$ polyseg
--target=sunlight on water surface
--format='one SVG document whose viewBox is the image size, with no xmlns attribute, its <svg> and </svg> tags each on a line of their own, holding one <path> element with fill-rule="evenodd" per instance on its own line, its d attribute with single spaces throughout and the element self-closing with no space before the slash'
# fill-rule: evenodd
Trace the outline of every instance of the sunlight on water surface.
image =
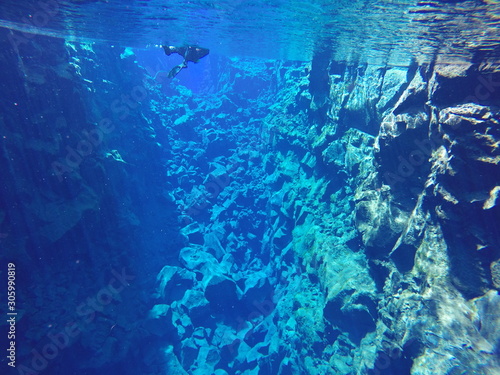
<svg viewBox="0 0 500 375">
<path fill-rule="evenodd" d="M 498 58 L 500 7 L 498 1 L 413 1 L 407 0 L 379 1 L 375 0 L 329 1 L 321 0 L 299 1 L 265 1 L 261 0 L 209 1 L 62 1 L 51 0 L 18 2 L 7 0 L 0 4 L 0 25 L 16 32 L 39 34 L 85 42 L 105 42 L 141 48 L 161 44 L 196 44 L 210 48 L 213 52 L 230 56 L 251 56 L 277 59 L 310 60 L 316 51 L 329 50 L 337 61 L 362 62 L 393 65 L 408 65 L 412 59 L 431 60 L 437 57 L 445 61 L 470 60 L 478 50 L 494 59 Z"/>
</svg>

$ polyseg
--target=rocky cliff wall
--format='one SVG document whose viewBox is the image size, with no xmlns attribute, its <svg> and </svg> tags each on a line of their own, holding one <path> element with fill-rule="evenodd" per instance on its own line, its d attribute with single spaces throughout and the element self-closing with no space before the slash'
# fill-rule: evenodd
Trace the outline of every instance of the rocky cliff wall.
<svg viewBox="0 0 500 375">
<path fill-rule="evenodd" d="M 494 66 L 477 64 L 414 66 L 407 68 L 339 65 L 318 54 L 312 64 L 211 58 L 197 92 L 157 74 L 153 66 L 140 66 L 133 54 L 118 48 L 59 43 L 39 38 L 2 54 L 3 77 L 2 144 L 1 230 L 2 258 L 16 263 L 23 271 L 20 285 L 19 360 L 27 373 L 116 372 L 127 374 L 220 374 L 495 374 L 498 370 L 498 215 L 498 72 Z"/>
</svg>

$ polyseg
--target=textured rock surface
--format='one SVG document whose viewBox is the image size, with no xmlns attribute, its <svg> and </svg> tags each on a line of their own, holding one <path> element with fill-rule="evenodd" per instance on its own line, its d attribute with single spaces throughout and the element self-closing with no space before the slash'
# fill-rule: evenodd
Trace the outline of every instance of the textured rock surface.
<svg viewBox="0 0 500 375">
<path fill-rule="evenodd" d="M 388 350 L 403 350 L 403 354 L 414 359 L 411 374 L 485 373 L 490 374 L 498 373 L 498 337 L 493 338 L 478 325 L 477 300 L 491 300 L 491 306 L 496 304 L 488 296 L 498 296 L 490 269 L 495 267 L 494 260 L 498 259 L 498 211 L 494 213 L 498 175 L 496 137 L 498 118 L 495 106 L 471 95 L 472 91 L 480 92 L 482 81 L 496 79 L 496 71 L 478 71 L 478 66 L 437 67 L 434 71 L 421 68 L 391 114 L 384 120 L 377 140 L 378 180 L 392 187 L 386 193 L 371 200 L 372 210 L 367 210 L 365 201 L 361 200 L 356 208 L 361 209 L 362 226 L 369 222 L 381 222 L 394 224 L 394 219 L 401 217 L 400 226 L 387 224 L 383 229 L 392 239 L 385 243 L 373 242 L 372 237 L 363 236 L 368 252 L 374 254 L 373 262 L 387 269 L 388 277 L 384 283 L 384 297 L 380 306 L 381 321 L 377 328 L 378 336 L 387 342 L 397 343 Z M 376 195 L 372 190 L 361 187 L 362 197 Z M 377 206 L 397 208 L 397 216 L 391 209 L 375 210 Z M 457 89 L 465 79 L 469 83 L 465 88 Z M 425 83 L 425 76 L 429 77 L 429 84 Z M 411 105 L 403 105 L 410 100 Z"/>
<path fill-rule="evenodd" d="M 499 229 L 500 157 L 498 148 L 500 72 L 485 64 L 414 66 L 407 69 L 372 66 L 345 66 L 319 58 L 311 64 L 211 58 L 197 91 L 155 74 L 121 49 L 39 40 L 1 56 L 2 75 L 19 77 L 20 86 L 3 85 L 6 104 L 0 122 L 2 149 L 0 171 L 6 182 L 1 185 L 0 238 L 3 259 L 16 262 L 24 270 L 18 295 L 23 313 L 20 323 L 19 362 L 42 373 L 81 373 L 168 374 L 465 374 L 496 374 L 500 371 L 498 323 L 500 275 Z M 37 363 L 35 359 L 56 335 L 76 325 L 77 331 L 55 357 Z M 46 53 L 53 57 L 52 64 L 44 65 Z"/>
</svg>

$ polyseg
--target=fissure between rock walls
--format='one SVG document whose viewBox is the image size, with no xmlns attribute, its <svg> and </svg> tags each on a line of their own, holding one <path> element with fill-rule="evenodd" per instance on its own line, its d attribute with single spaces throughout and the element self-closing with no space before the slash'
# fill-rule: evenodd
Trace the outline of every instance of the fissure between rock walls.
<svg viewBox="0 0 500 375">
<path fill-rule="evenodd" d="M 312 63 L 303 63 L 212 57 L 206 67 L 204 82 L 197 92 L 157 75 L 119 48 L 48 41 L 40 39 L 1 56 L 2 76 L 19 78 L 22 85 L 3 85 L 6 99 L 0 124 L 2 133 L 0 222 L 2 257 L 32 271 L 22 275 L 19 300 L 23 307 L 19 356 L 27 374 L 118 371 L 124 374 L 433 374 L 498 374 L 500 289 L 498 181 L 499 70 L 482 64 L 428 65 L 405 68 L 342 65 L 318 55 Z M 43 353 L 56 337 L 67 338 L 52 359 Z"/>
</svg>

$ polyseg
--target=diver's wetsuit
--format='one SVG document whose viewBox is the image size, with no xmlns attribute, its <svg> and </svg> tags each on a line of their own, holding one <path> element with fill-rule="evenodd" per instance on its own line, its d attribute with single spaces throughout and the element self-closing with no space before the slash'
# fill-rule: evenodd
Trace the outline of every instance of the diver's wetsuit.
<svg viewBox="0 0 500 375">
<path fill-rule="evenodd" d="M 167 56 L 169 56 L 174 53 L 178 54 L 184 57 L 184 61 L 180 64 L 176 66 L 168 73 L 168 77 L 171 78 L 175 77 L 183 68 L 187 68 L 187 62 L 190 61 L 196 63 L 202 58 L 209 54 L 209 49 L 204 48 L 196 46 L 184 46 L 180 47 L 170 46 L 162 46 Z"/>
</svg>

